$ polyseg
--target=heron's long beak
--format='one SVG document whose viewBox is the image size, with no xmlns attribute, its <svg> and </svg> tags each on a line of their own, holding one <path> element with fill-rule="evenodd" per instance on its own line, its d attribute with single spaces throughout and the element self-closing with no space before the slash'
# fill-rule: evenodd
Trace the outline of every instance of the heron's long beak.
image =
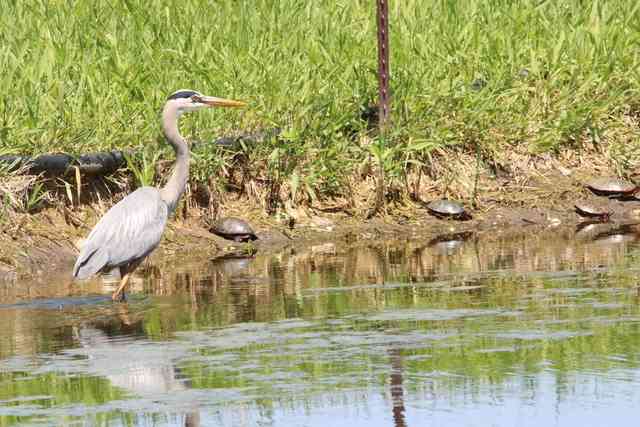
<svg viewBox="0 0 640 427">
<path fill-rule="evenodd" d="M 227 107 L 244 107 L 247 105 L 245 102 L 227 99 L 208 96 L 203 96 L 201 99 L 203 103 L 210 106 Z"/>
</svg>

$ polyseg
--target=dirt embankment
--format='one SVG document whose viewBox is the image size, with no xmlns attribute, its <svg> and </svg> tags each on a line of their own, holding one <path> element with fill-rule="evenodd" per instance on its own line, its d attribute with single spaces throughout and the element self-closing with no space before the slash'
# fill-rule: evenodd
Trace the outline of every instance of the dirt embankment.
<svg viewBox="0 0 640 427">
<path fill-rule="evenodd" d="M 435 165 L 429 172 L 408 174 L 403 181 L 387 181 L 384 207 L 369 219 L 376 192 L 376 170 L 358 171 L 346 196 L 327 198 L 293 204 L 288 195 L 286 186 L 278 189 L 275 213 L 271 208 L 274 194 L 265 186 L 261 187 L 254 182 L 247 182 L 243 191 L 209 193 L 205 203 L 198 202 L 198 188 L 188 190 L 184 202 L 169 225 L 162 243 L 153 259 L 165 257 L 213 258 L 230 254 L 248 254 L 333 240 L 357 243 L 381 238 L 434 239 L 444 236 L 531 225 L 544 228 L 578 224 L 582 220 L 574 211 L 574 202 L 579 199 L 593 199 L 606 206 L 612 212 L 611 221 L 617 224 L 632 224 L 640 220 L 640 202 L 632 196 L 623 201 L 594 196 L 584 185 L 590 178 L 614 175 L 613 171 L 595 155 L 581 157 L 570 155 L 556 157 L 512 156 L 508 167 L 496 164 L 479 168 L 472 156 L 461 155 Z M 77 254 L 77 246 L 108 207 L 131 190 L 125 189 L 106 200 L 99 198 L 97 202 L 71 205 L 60 202 L 36 213 L 5 212 L 0 230 L 0 279 L 28 274 L 43 274 L 56 269 L 70 269 Z M 212 234 L 210 228 L 215 219 L 225 216 L 237 216 L 249 221 L 261 239 L 251 244 L 230 242 Z M 442 198 L 459 200 L 471 215 L 471 219 L 464 221 L 436 218 L 428 213 L 425 202 Z"/>
</svg>

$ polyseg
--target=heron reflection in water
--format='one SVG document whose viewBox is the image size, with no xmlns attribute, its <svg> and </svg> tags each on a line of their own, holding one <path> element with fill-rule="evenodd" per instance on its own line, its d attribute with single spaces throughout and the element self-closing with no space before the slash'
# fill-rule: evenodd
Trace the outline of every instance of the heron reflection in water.
<svg viewBox="0 0 640 427">
<path fill-rule="evenodd" d="M 182 375 L 180 369 L 175 366 L 175 359 L 185 354 L 185 350 L 175 346 L 145 340 L 140 335 L 144 334 L 143 322 L 139 321 L 131 323 L 126 313 L 120 313 L 121 322 L 113 321 L 82 324 L 73 328 L 74 337 L 81 346 L 75 353 L 86 357 L 85 364 L 88 374 L 108 379 L 111 385 L 126 391 L 138 398 L 151 402 L 166 402 L 168 412 L 173 412 L 176 417 L 181 418 L 180 425 L 187 427 L 200 426 L 200 410 L 198 404 L 190 400 L 194 397 L 188 393 L 191 389 L 191 382 Z M 119 334 L 113 334 L 112 330 L 120 330 Z M 145 411 L 141 410 L 139 415 L 144 416 Z"/>
<path fill-rule="evenodd" d="M 195 111 L 207 107 L 241 107 L 247 105 L 243 102 L 207 96 L 192 90 L 179 90 L 168 97 L 162 112 L 162 127 L 164 135 L 176 154 L 174 169 L 165 186 L 159 189 L 154 187 L 141 187 L 113 206 L 94 227 L 83 244 L 80 253 L 73 269 L 73 277 L 84 280 L 97 273 L 119 269 L 121 280 L 119 286 L 112 296 L 112 300 L 124 300 L 124 291 L 131 274 L 137 267 L 159 244 L 169 216 L 175 209 L 188 181 L 190 152 L 188 145 L 180 134 L 178 128 L 178 119 L 183 113 Z"/>
</svg>

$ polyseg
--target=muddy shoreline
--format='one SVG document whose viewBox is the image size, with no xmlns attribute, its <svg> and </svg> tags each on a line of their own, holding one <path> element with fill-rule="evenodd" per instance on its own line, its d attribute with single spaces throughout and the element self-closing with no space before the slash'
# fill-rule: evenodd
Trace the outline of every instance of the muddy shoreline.
<svg viewBox="0 0 640 427">
<path fill-rule="evenodd" d="M 204 217 L 193 213 L 186 219 L 179 215 L 169 223 L 161 244 L 146 264 L 167 266 L 185 261 L 212 260 L 219 258 L 274 254 L 284 250 L 297 251 L 308 251 L 313 254 L 332 254 L 337 245 L 345 247 L 371 244 L 376 241 L 420 241 L 430 245 L 474 239 L 488 239 L 513 235 L 534 236 L 542 232 L 574 233 L 578 238 L 592 239 L 620 232 L 640 232 L 640 201 L 607 201 L 613 214 L 609 222 L 599 223 L 582 218 L 573 211 L 573 202 L 556 198 L 540 199 L 548 206 L 506 206 L 502 203 L 490 203 L 485 210 L 471 210 L 473 216 L 471 220 L 461 221 L 435 218 L 425 209 L 423 203 L 408 202 L 394 205 L 385 215 L 368 220 L 358 215 L 350 215 L 343 212 L 331 213 L 307 210 L 298 216 L 294 224 L 263 213 L 258 207 L 242 210 L 242 203 L 228 204 L 224 210 L 225 214 L 246 217 L 253 226 L 259 239 L 251 243 L 238 243 L 223 239 L 210 232 Z M 67 209 L 48 209 L 34 215 L 16 214 L 11 223 L 0 231 L 0 281 L 52 274 L 69 274 L 77 253 L 76 247 L 97 220 L 99 211 L 89 205 L 71 212 Z"/>
<path fill-rule="evenodd" d="M 434 242 L 481 236 L 520 234 L 534 236 L 542 230 L 559 230 L 596 236 L 635 226 L 640 220 L 640 200 L 633 196 L 624 201 L 594 195 L 585 184 L 595 178 L 618 175 L 616 167 L 596 148 L 587 146 L 579 155 L 574 151 L 560 152 L 553 156 L 514 151 L 504 152 L 492 162 L 479 162 L 474 153 L 454 152 L 443 154 L 426 167 L 415 170 L 406 170 L 401 178 L 385 179 L 384 201 L 373 217 L 369 218 L 377 199 L 377 166 L 371 160 L 345 178 L 346 186 L 333 194 L 317 194 L 314 198 L 302 191 L 295 191 L 287 181 L 276 181 L 243 163 L 224 176 L 211 176 L 207 183 L 191 181 L 174 217 L 169 223 L 160 246 L 150 259 L 153 264 L 168 265 L 172 263 L 229 256 L 247 256 L 257 253 L 276 253 L 286 248 L 305 250 L 331 242 L 347 245 L 367 244 L 377 240 L 417 240 Z M 77 246 L 101 216 L 115 203 L 137 187 L 127 171 L 120 171 L 108 179 L 86 176 L 72 178 L 62 186 L 57 180 L 33 176 L 29 178 L 45 184 L 41 206 L 29 214 L 26 205 L 0 212 L 0 281 L 32 275 L 45 275 L 53 271 L 69 272 L 77 254 Z M 235 216 L 248 220 L 261 239 L 251 244 L 238 244 L 215 236 L 209 231 L 217 218 Z M 575 212 L 574 202 L 587 199 L 603 203 L 611 214 L 611 223 L 582 230 L 580 224 L 587 221 Z M 426 202 L 439 199 L 455 200 L 463 204 L 472 218 L 466 221 L 439 219 L 427 213 Z M 14 176 L 16 186 L 4 185 L 5 197 L 28 199 L 28 183 L 23 176 Z M 625 178 L 633 183 L 634 175 Z"/>
</svg>

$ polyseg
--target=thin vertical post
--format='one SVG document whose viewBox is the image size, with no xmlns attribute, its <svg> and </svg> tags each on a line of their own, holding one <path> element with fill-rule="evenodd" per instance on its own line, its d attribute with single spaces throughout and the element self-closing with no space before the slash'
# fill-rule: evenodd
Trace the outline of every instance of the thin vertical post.
<svg viewBox="0 0 640 427">
<path fill-rule="evenodd" d="M 379 127 L 382 133 L 386 129 L 388 122 L 390 106 L 389 91 L 389 36 L 388 13 L 388 0 L 377 0 L 377 23 L 378 45 L 378 69 L 379 91 Z"/>
<path fill-rule="evenodd" d="M 386 130 L 388 126 L 390 105 L 389 82 L 389 47 L 388 0 L 377 0 L 377 24 L 378 46 L 378 71 L 379 89 L 378 118 L 380 151 L 384 150 Z M 369 212 L 366 218 L 370 218 L 377 214 L 385 205 L 385 176 L 384 165 L 380 154 L 377 155 L 378 165 L 378 170 L 376 182 L 376 193 L 375 204 Z"/>
</svg>

